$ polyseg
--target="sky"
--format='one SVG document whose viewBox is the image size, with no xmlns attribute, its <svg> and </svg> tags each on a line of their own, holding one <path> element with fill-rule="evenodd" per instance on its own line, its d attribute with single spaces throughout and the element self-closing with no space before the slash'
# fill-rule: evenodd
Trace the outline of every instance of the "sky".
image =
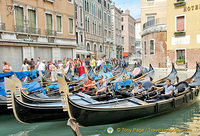
<svg viewBox="0 0 200 136">
<path fill-rule="evenodd" d="M 136 20 L 136 18 L 140 18 L 141 16 L 141 0 L 111 0 L 115 3 L 116 7 L 120 8 L 125 11 L 127 9 L 129 9 L 131 13 L 131 16 L 135 18 Z"/>
</svg>

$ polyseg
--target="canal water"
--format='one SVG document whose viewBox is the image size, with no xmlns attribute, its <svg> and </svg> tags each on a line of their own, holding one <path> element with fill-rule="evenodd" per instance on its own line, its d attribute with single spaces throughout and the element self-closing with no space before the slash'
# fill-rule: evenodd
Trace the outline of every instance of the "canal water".
<svg viewBox="0 0 200 136">
<path fill-rule="evenodd" d="M 155 117 L 140 120 L 136 120 L 114 124 L 84 128 L 80 128 L 80 131 L 83 136 L 129 136 L 129 135 L 133 136 L 137 135 L 144 136 L 181 136 L 185 136 L 189 135 L 194 136 L 200 136 L 200 97 L 197 102 L 191 106 L 184 109 L 179 110 L 169 113 Z M 0 136 L 73 136 L 73 132 L 71 130 L 67 125 L 67 121 L 57 122 L 40 123 L 34 124 L 22 124 L 17 121 L 12 114 L 10 115 L 0 115 Z M 182 74 L 182 78 L 186 78 L 192 74 Z"/>
</svg>

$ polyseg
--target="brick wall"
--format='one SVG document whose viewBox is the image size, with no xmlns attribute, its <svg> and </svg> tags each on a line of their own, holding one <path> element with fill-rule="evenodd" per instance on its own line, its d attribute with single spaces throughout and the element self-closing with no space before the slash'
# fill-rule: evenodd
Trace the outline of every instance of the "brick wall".
<svg viewBox="0 0 200 136">
<path fill-rule="evenodd" d="M 195 69 L 196 67 L 196 62 L 200 62 L 200 56 L 199 52 L 200 54 L 200 49 L 198 48 L 194 49 L 186 49 L 186 64 L 188 69 Z M 169 57 L 169 62 L 171 63 L 175 63 L 176 59 L 175 61 L 175 50 L 168 50 L 167 53 L 168 59 Z"/>
<path fill-rule="evenodd" d="M 167 33 L 165 32 L 160 32 L 158 33 L 153 33 L 143 36 L 142 41 L 143 50 L 142 53 L 143 51 L 142 60 L 143 66 L 147 66 L 152 63 L 153 67 L 160 68 L 166 68 L 167 60 L 166 58 L 167 54 L 167 44 L 166 46 Z M 155 53 L 154 55 L 150 54 L 150 40 L 153 40 L 151 39 L 155 40 Z M 147 55 L 144 55 L 144 41 L 148 42 L 147 43 Z"/>
</svg>

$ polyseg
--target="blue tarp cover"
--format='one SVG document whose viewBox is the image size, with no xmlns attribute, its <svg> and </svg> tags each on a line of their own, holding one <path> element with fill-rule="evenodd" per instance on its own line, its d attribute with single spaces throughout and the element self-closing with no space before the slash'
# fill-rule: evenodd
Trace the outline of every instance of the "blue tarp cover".
<svg viewBox="0 0 200 136">
<path fill-rule="evenodd" d="M 17 72 L 16 73 L 17 78 L 21 80 L 24 78 L 28 77 L 32 80 L 36 78 L 37 78 L 37 76 L 39 73 L 39 71 L 35 70 L 31 70 L 33 71 L 29 71 Z"/>
</svg>

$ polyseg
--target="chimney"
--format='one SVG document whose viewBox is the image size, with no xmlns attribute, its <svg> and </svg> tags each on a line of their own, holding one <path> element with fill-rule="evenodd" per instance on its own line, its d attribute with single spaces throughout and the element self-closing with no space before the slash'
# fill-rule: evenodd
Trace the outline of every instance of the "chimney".
<svg viewBox="0 0 200 136">
<path fill-rule="evenodd" d="M 130 10 L 126 9 L 128 10 L 125 10 L 125 13 L 130 15 Z"/>
</svg>

